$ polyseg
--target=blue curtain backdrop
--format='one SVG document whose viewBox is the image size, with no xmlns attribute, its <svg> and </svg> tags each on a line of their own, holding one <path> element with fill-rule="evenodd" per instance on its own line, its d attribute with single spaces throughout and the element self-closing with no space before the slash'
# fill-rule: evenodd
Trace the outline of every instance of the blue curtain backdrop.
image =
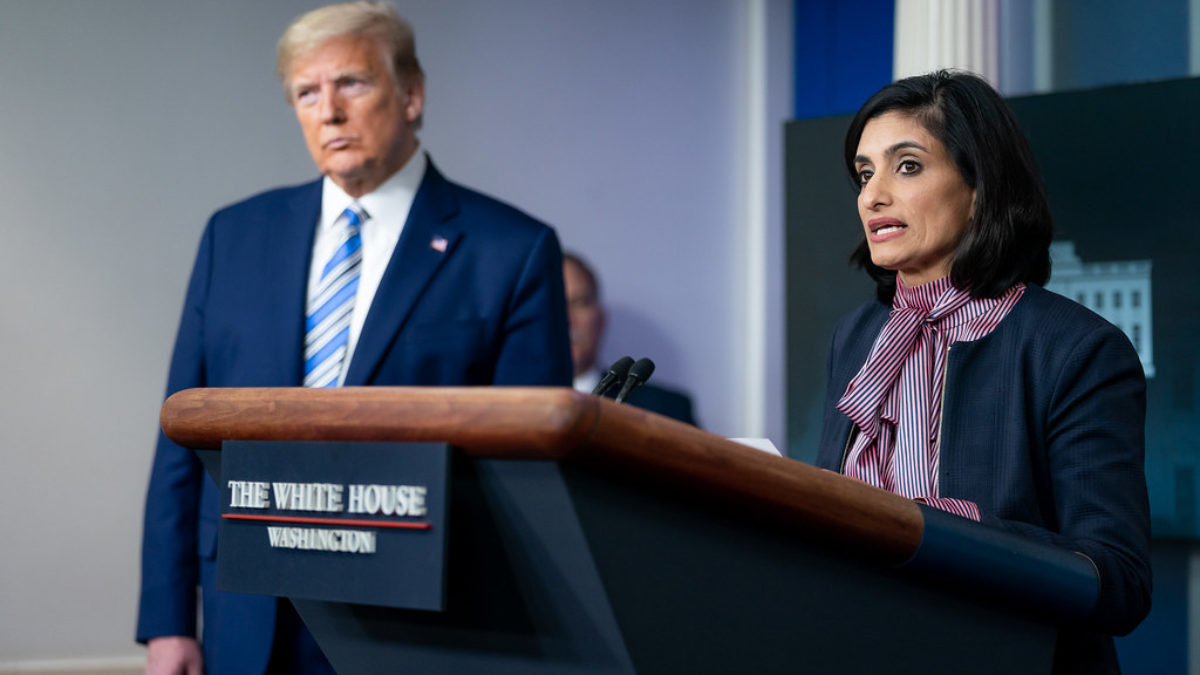
<svg viewBox="0 0 1200 675">
<path fill-rule="evenodd" d="M 832 0 L 796 0 L 794 10 L 794 97 L 795 119 L 808 119 L 856 112 L 867 97 L 892 80 L 893 66 L 894 0 L 859 0 L 855 2 Z"/>
</svg>

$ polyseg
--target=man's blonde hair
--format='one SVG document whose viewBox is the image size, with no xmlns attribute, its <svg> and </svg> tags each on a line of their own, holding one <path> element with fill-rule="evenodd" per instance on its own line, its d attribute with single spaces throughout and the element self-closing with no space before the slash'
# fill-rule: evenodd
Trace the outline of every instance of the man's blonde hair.
<svg viewBox="0 0 1200 675">
<path fill-rule="evenodd" d="M 400 17 L 392 5 L 382 2 L 359 1 L 325 6 L 301 15 L 286 29 L 277 46 L 277 73 L 285 88 L 285 95 L 291 99 L 288 79 L 293 65 L 309 53 L 334 38 L 345 36 L 363 36 L 377 39 L 390 57 L 388 61 L 398 83 L 412 77 L 423 79 L 424 75 L 415 52 L 415 38 L 411 25 Z"/>
</svg>

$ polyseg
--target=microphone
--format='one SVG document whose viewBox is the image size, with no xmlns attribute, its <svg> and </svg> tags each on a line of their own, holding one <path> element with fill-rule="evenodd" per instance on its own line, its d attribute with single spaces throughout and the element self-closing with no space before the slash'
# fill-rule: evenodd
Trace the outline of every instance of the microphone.
<svg viewBox="0 0 1200 675">
<path fill-rule="evenodd" d="M 634 360 L 628 356 L 624 356 L 613 363 L 592 391 L 592 395 L 603 395 L 612 388 L 625 380 L 631 368 L 634 364 Z"/>
<path fill-rule="evenodd" d="M 629 370 L 622 387 L 615 399 L 618 403 L 623 402 L 632 392 L 636 388 L 648 380 L 655 368 L 653 361 L 648 358 L 642 358 L 632 365 Z"/>
</svg>

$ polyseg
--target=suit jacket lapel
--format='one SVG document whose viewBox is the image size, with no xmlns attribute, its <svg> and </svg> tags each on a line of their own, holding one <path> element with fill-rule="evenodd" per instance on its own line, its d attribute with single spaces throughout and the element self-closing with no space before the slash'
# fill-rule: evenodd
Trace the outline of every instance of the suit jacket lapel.
<svg viewBox="0 0 1200 675">
<path fill-rule="evenodd" d="M 838 359 L 831 372 L 832 381 L 828 386 L 833 396 L 841 397 L 849 383 L 867 361 L 876 338 L 883 329 L 889 316 L 889 310 L 876 311 L 857 332 L 847 338 L 848 344 L 840 352 L 836 350 L 832 357 Z M 836 471 L 843 471 L 855 428 L 851 419 L 835 408 L 837 398 L 827 404 L 829 405 L 826 415 L 832 416 L 833 432 L 830 437 L 840 439 L 841 445 L 819 448 L 818 452 L 839 453 L 825 456 L 824 461 L 818 460 L 818 465 L 828 467 Z"/>
<path fill-rule="evenodd" d="M 274 250 L 270 257 L 272 263 L 268 268 L 270 276 L 263 281 L 277 315 L 276 319 L 265 324 L 265 329 L 279 331 L 274 341 L 278 348 L 275 354 L 262 357 L 277 359 L 278 371 L 288 384 L 297 386 L 303 383 L 303 354 L 308 276 L 316 227 L 320 212 L 322 182 L 318 180 L 302 187 L 289 196 L 283 205 L 271 237 Z"/>
<path fill-rule="evenodd" d="M 410 315 L 418 300 L 443 264 L 452 254 L 462 233 L 453 221 L 459 209 L 451 187 L 430 161 L 420 187 L 417 192 L 401 235 L 374 297 L 354 351 L 344 384 L 350 386 L 368 384 L 379 363 Z"/>
</svg>

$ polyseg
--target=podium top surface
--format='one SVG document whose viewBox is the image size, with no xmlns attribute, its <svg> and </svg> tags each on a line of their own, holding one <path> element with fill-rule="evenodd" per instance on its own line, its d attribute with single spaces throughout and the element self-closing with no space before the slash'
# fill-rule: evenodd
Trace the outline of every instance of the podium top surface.
<svg viewBox="0 0 1200 675">
<path fill-rule="evenodd" d="M 226 440 L 447 442 L 478 458 L 539 459 L 618 468 L 625 472 L 669 481 L 696 491 L 719 494 L 728 501 L 801 525 L 803 530 L 826 535 L 857 548 L 867 548 L 894 564 L 908 559 L 920 545 L 923 519 L 917 505 L 906 499 L 816 467 L 756 450 L 692 426 L 643 410 L 565 388 L 515 387 L 347 387 L 323 389 L 287 388 L 217 388 L 184 390 L 165 401 L 160 418 L 165 435 L 180 445 L 195 449 L 218 449 Z"/>
</svg>

